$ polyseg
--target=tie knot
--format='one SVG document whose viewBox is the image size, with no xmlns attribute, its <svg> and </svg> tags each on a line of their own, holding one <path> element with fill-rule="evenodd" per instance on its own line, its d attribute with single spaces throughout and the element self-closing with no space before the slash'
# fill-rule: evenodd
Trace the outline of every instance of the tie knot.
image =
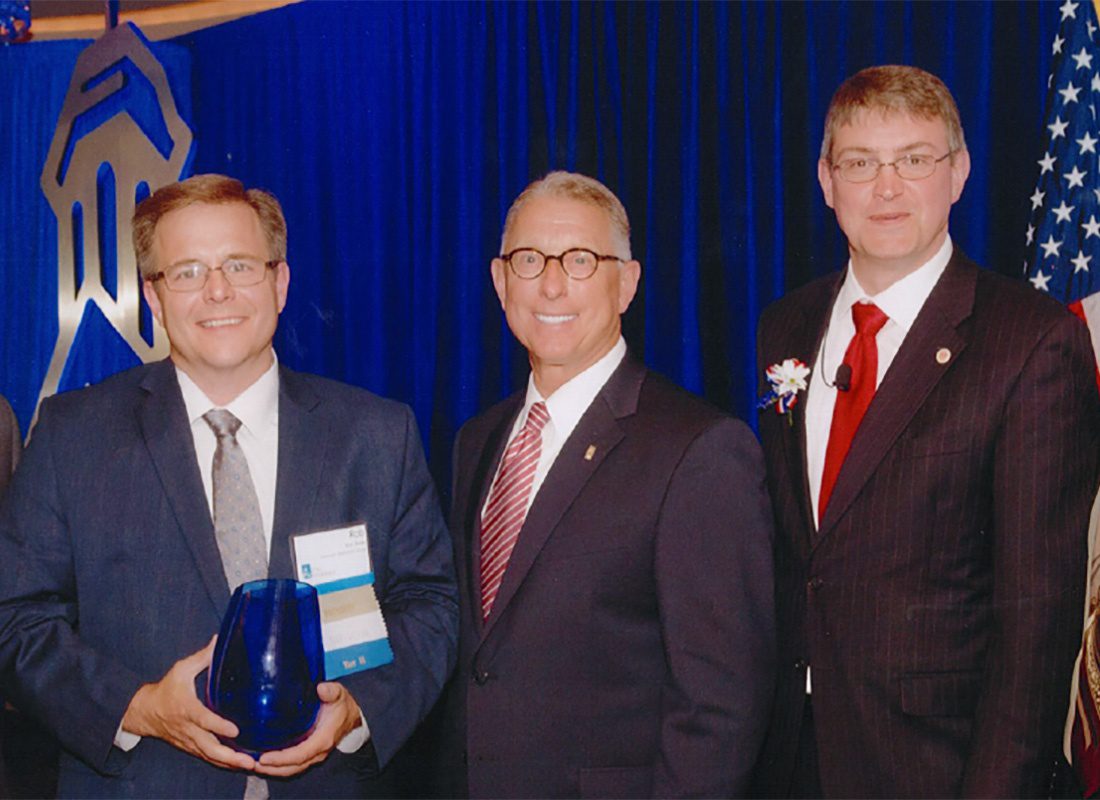
<svg viewBox="0 0 1100 800">
<path fill-rule="evenodd" d="M 546 404 L 540 401 L 533 404 L 528 414 L 524 428 L 536 432 L 540 432 L 549 420 L 550 418 Z"/>
<path fill-rule="evenodd" d="M 214 432 L 216 436 L 220 439 L 224 437 L 234 437 L 241 425 L 241 421 L 226 409 L 212 409 L 202 416 L 203 418 Z"/>
<path fill-rule="evenodd" d="M 857 303 L 852 306 L 852 315 L 857 335 L 875 336 L 889 319 L 877 306 L 871 303 Z"/>
</svg>

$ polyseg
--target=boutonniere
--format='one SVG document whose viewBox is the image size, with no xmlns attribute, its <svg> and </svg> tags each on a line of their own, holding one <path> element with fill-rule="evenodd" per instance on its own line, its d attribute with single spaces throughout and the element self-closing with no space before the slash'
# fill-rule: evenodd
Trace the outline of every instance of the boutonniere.
<svg viewBox="0 0 1100 800">
<path fill-rule="evenodd" d="M 777 414 L 786 415 L 793 425 L 793 419 L 789 415 L 790 410 L 798 403 L 798 393 L 807 389 L 806 379 L 811 369 L 798 359 L 788 358 L 767 368 L 765 373 L 770 389 L 759 401 L 757 407 L 760 411 L 774 405 Z"/>
</svg>

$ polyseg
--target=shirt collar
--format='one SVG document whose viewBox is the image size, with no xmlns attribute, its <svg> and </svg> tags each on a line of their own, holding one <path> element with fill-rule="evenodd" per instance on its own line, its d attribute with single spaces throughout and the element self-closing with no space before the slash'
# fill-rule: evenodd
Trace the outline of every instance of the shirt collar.
<svg viewBox="0 0 1100 800">
<path fill-rule="evenodd" d="M 548 399 L 542 397 L 535 385 L 533 375 L 529 376 L 526 396 L 520 419 L 525 420 L 531 406 L 538 401 L 545 401 L 551 421 L 559 431 L 572 431 L 592 402 L 625 357 L 627 348 L 621 335 L 610 351 L 589 367 L 556 389 Z"/>
<path fill-rule="evenodd" d="M 279 380 L 277 356 L 273 352 L 273 363 L 256 381 L 233 400 L 225 406 L 219 406 L 211 401 L 190 377 L 183 370 L 175 367 L 189 422 L 193 425 L 200 421 L 205 413 L 214 408 L 222 407 L 229 411 L 242 422 L 243 427 L 254 435 L 259 435 L 260 431 L 275 419 L 278 406 Z"/>
<path fill-rule="evenodd" d="M 953 251 L 952 241 L 949 234 L 936 254 L 916 270 L 893 284 L 885 290 L 874 296 L 869 295 L 860 285 L 849 263 L 844 283 L 834 307 L 836 313 L 847 315 L 852 305 L 861 301 L 871 301 L 905 332 L 909 330 L 931 292 L 945 270 Z"/>
</svg>

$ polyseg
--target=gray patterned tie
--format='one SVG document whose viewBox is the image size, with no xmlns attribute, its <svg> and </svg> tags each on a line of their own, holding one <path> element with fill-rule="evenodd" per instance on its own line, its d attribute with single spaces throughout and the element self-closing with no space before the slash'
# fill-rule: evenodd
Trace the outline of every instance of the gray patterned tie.
<svg viewBox="0 0 1100 800">
<path fill-rule="evenodd" d="M 268 554 L 257 497 L 245 456 L 236 438 L 236 434 L 242 423 L 230 412 L 224 409 L 212 409 L 202 417 L 217 436 L 217 447 L 214 455 L 212 476 L 214 505 L 214 523 L 216 538 L 228 584 L 231 591 L 242 583 L 267 577 Z M 266 781 L 254 775 L 248 775 L 244 796 L 244 800 L 266 800 L 269 795 Z"/>
<path fill-rule="evenodd" d="M 245 456 L 236 438 L 236 434 L 242 423 L 230 412 L 224 409 L 213 409 L 202 416 L 218 438 L 213 461 L 214 524 L 217 542 L 230 591 L 247 581 L 265 578 L 267 574 L 268 557 L 258 500 Z"/>
</svg>

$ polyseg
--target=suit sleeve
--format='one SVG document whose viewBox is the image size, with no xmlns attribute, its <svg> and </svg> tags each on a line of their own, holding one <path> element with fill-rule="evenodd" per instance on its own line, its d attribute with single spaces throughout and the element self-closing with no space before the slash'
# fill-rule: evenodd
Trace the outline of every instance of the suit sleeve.
<svg viewBox="0 0 1100 800">
<path fill-rule="evenodd" d="M 18 423 L 10 406 L 4 398 L 0 396 L 0 498 L 4 497 L 3 493 L 9 481 L 10 476 L 18 462 L 22 446 L 22 441 Z"/>
<path fill-rule="evenodd" d="M 379 598 L 395 659 L 390 664 L 352 675 L 342 680 L 356 699 L 370 728 L 372 751 L 379 767 L 385 766 L 436 702 L 455 662 L 458 618 L 451 538 L 444 522 L 434 484 L 428 471 L 412 410 L 406 409 L 402 468 L 388 544 L 385 591 Z"/>
<path fill-rule="evenodd" d="M 0 564 L 4 565 L 0 583 L 0 665 L 10 700 L 24 712 L 42 721 L 66 748 L 103 773 L 118 773 L 130 757 L 113 747 L 114 736 L 131 698 L 143 681 L 109 655 L 85 644 L 77 634 L 78 617 L 73 538 L 62 495 L 60 465 L 66 457 L 53 423 L 51 400 L 42 405 L 39 422 L 0 511 Z"/>
<path fill-rule="evenodd" d="M 670 481 L 658 524 L 655 559 L 658 600 L 670 679 L 663 693 L 659 751 L 652 794 L 656 797 L 743 795 L 766 728 L 773 686 L 775 663 L 775 629 L 773 600 L 772 519 L 764 479 L 764 467 L 760 449 L 753 435 L 742 423 L 726 417 L 703 432 L 688 446 Z"/>
<path fill-rule="evenodd" d="M 1045 334 L 1029 356 L 1008 399 L 994 453 L 992 501 L 993 530 L 988 532 L 993 568 L 995 622 L 961 795 L 973 797 L 1014 797 L 1045 796 L 1051 766 L 1059 750 L 1074 656 L 1079 643 L 1089 512 L 1097 486 L 1098 443 L 1100 424 L 1092 351 L 1085 326 L 1067 315 Z"/>
</svg>

